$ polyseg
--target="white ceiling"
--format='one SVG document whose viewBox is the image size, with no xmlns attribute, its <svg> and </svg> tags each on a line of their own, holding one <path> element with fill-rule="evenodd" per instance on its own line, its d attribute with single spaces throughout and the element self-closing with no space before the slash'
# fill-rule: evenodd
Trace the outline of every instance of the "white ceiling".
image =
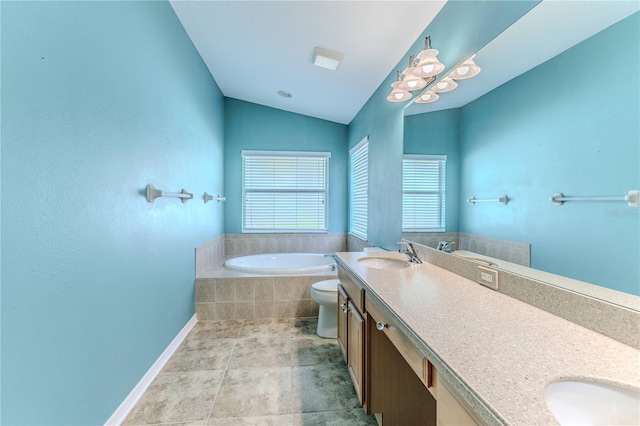
<svg viewBox="0 0 640 426">
<path fill-rule="evenodd" d="M 350 122 L 447 1 L 182 1 L 171 0 L 171 4 L 190 38 L 225 96 L 284 110 L 345 124 Z M 315 46 L 344 54 L 344 60 L 336 72 L 314 66 L 312 60 Z M 289 92 L 294 96 L 288 100 L 277 95 L 279 89 Z"/>
<path fill-rule="evenodd" d="M 288 111 L 345 124 L 349 123 L 445 4 L 446 0 L 434 1 L 228 1 L 211 0 L 205 1 L 171 0 L 171 4 L 190 38 L 225 96 Z M 422 105 L 414 104 L 407 109 L 407 115 L 462 106 L 640 9 L 639 1 L 545 0 L 479 52 L 475 60 L 482 68 L 482 72 L 472 79 L 460 82 L 458 89 L 442 95 L 437 103 Z M 343 62 L 336 72 L 317 67 L 312 63 L 315 46 L 345 54 Z M 289 92 L 294 96 L 288 99 L 278 96 L 279 89 Z"/>
</svg>

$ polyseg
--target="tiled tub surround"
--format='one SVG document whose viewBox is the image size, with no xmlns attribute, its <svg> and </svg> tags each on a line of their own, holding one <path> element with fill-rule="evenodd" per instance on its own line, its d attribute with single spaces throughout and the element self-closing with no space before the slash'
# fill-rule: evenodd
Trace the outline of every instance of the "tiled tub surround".
<svg viewBox="0 0 640 426">
<path fill-rule="evenodd" d="M 208 269 L 215 265 L 219 260 L 225 256 L 225 235 L 221 235 L 195 248 L 195 264 L 196 276 L 198 276 Z"/>
<path fill-rule="evenodd" d="M 332 253 L 342 251 L 346 251 L 346 233 L 249 233 L 245 234 L 225 234 L 225 249 L 224 254 L 227 256 L 240 256 L 252 254 L 275 253 Z"/>
<path fill-rule="evenodd" d="M 195 304 L 198 321 L 235 319 L 281 318 L 314 317 L 318 315 L 319 305 L 311 299 L 311 286 L 318 281 L 337 278 L 337 273 L 328 274 L 324 273 L 280 276 L 248 274 L 235 271 L 224 268 L 225 258 L 196 278 Z"/>
<path fill-rule="evenodd" d="M 638 349 L 640 349 L 640 298 L 635 296 L 549 273 L 499 261 L 501 267 L 498 270 L 498 292 L 519 300 Z M 420 258 L 424 260 L 475 282 L 477 278 L 478 263 L 425 246 L 416 244 Z"/>
<path fill-rule="evenodd" d="M 195 265 L 196 277 L 201 276 L 204 272 L 213 267 L 225 256 L 234 257 L 252 254 L 275 253 L 332 253 L 347 250 L 347 233 L 252 233 L 250 234 L 223 234 L 195 248 Z"/>
<path fill-rule="evenodd" d="M 332 253 L 346 250 L 346 233 L 253 233 L 251 234 L 226 234 L 216 238 L 196 248 L 196 278 L 195 305 L 198 321 L 214 320 L 269 318 L 313 317 L 318 315 L 319 306 L 311 299 L 310 290 L 313 283 L 327 279 L 335 279 L 338 275 L 326 273 L 282 276 L 250 274 L 224 269 L 224 261 L 230 258 L 253 254 L 276 253 Z"/>
<path fill-rule="evenodd" d="M 373 246 L 368 242 L 348 232 L 347 237 L 347 246 L 346 251 L 353 251 L 357 252 L 362 251 L 367 247 Z"/>
<path fill-rule="evenodd" d="M 439 241 L 454 241 L 454 250 L 465 250 L 486 256 L 507 261 L 516 264 L 524 266 L 530 266 L 530 244 L 492 238 L 473 234 L 453 232 L 437 233 L 403 233 L 403 238 L 432 248 L 437 248 Z"/>
<path fill-rule="evenodd" d="M 333 425 L 376 426 L 375 418 L 365 415 L 358 401 L 335 339 L 322 339 L 315 335 L 316 318 L 303 319 L 237 320 L 198 322 L 123 422 L 125 426 L 154 424 L 191 426 L 278 425 L 302 426 L 328 424 Z"/>
<path fill-rule="evenodd" d="M 364 282 L 367 296 L 372 298 L 425 357 L 437 368 L 438 372 L 488 424 L 557 424 L 543 399 L 546 384 L 565 378 L 584 378 L 614 383 L 635 388 L 640 388 L 640 351 L 632 347 L 503 294 L 489 289 L 468 279 L 427 262 L 400 270 L 368 269 L 356 261 L 366 253 L 337 253 L 339 262 Z M 435 256 L 444 254 L 433 250 Z M 461 259 L 452 259 L 458 261 L 471 262 Z"/>
</svg>

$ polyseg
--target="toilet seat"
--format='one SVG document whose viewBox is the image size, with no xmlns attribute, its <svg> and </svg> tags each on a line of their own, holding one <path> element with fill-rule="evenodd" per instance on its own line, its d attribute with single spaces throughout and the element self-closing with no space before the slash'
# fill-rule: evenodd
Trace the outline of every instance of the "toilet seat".
<svg viewBox="0 0 640 426">
<path fill-rule="evenodd" d="M 312 285 L 312 289 L 319 292 L 328 293 L 337 293 L 337 287 L 340 282 L 338 279 L 332 279 L 330 280 L 325 280 L 317 282 Z"/>
</svg>

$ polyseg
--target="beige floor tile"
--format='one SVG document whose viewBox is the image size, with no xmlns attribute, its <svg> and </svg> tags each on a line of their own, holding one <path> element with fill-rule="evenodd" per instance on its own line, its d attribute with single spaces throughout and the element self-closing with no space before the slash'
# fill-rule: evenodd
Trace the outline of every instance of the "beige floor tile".
<svg viewBox="0 0 640 426">
<path fill-rule="evenodd" d="M 291 338 L 285 335 L 277 334 L 272 336 L 264 336 L 238 339 L 232 356 L 229 365 L 228 369 L 247 368 L 288 367 L 291 365 Z"/>
<path fill-rule="evenodd" d="M 291 320 L 291 334 L 294 336 L 317 336 L 317 318 L 295 318 Z"/>
<path fill-rule="evenodd" d="M 324 364 L 326 365 L 293 367 L 291 372 L 292 378 L 293 402 L 292 412 L 297 413 L 342 410 L 356 408 L 360 406 L 346 366 L 335 364 Z"/>
<path fill-rule="evenodd" d="M 378 426 L 374 416 L 367 416 L 362 408 L 345 410 L 308 413 L 298 413 L 292 415 L 292 426 Z"/>
<path fill-rule="evenodd" d="M 341 352 L 336 339 L 327 339 L 316 336 L 314 337 L 294 337 L 291 341 L 291 366 L 304 366 L 315 365 L 334 364 L 345 365 Z"/>
<path fill-rule="evenodd" d="M 227 367 L 237 341 L 237 339 L 199 339 L 193 338 L 186 341 L 178 348 L 164 368 L 163 372 L 191 371 L 206 370 L 225 370 Z"/>
<path fill-rule="evenodd" d="M 206 424 L 206 420 L 200 420 L 202 421 L 189 422 L 167 423 L 161 423 L 153 424 L 153 426 L 205 426 Z M 140 424 L 142 425 L 127 425 L 130 426 L 149 426 L 145 424 Z"/>
<path fill-rule="evenodd" d="M 222 370 L 210 371 L 184 372 L 174 373 L 161 373 L 150 386 L 122 425 L 136 425 L 166 423 L 195 422 L 207 419 L 223 376 Z"/>
<path fill-rule="evenodd" d="M 235 338 L 237 338 L 243 324 L 243 320 L 227 320 L 223 321 L 203 321 L 196 324 L 185 340 L 198 339 Z"/>
<path fill-rule="evenodd" d="M 184 341 L 123 423 L 124 426 L 143 425 L 181 426 L 290 425 L 375 426 L 375 421 L 365 415 L 359 404 L 335 339 L 323 339 L 316 335 L 317 318 L 291 319 L 283 319 L 212 321 L 199 322 Z"/>
<path fill-rule="evenodd" d="M 213 418 L 208 421 L 207 426 L 285 426 L 292 426 L 292 415 L 278 415 L 276 416 L 241 417 L 239 418 Z"/>
<path fill-rule="evenodd" d="M 238 337 L 244 338 L 249 337 L 260 337 L 276 335 L 285 335 L 289 336 L 291 332 L 290 327 L 290 319 L 286 318 L 284 319 L 265 319 L 245 320 L 242 328 Z"/>
<path fill-rule="evenodd" d="M 247 417 L 290 414 L 292 405 L 291 392 L 291 368 L 265 368 L 261 369 L 228 369 L 217 396 L 211 415 L 214 418 L 237 417 Z"/>
</svg>

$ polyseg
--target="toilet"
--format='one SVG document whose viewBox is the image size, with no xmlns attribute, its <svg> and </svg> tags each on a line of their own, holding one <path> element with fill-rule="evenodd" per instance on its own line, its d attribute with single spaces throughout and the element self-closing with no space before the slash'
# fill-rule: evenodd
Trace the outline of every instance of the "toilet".
<svg viewBox="0 0 640 426">
<path fill-rule="evenodd" d="M 337 279 L 318 281 L 312 285 L 311 292 L 311 298 L 320 305 L 318 318 L 317 331 L 318 336 L 326 338 L 337 338 L 337 286 L 341 282 Z"/>
</svg>

